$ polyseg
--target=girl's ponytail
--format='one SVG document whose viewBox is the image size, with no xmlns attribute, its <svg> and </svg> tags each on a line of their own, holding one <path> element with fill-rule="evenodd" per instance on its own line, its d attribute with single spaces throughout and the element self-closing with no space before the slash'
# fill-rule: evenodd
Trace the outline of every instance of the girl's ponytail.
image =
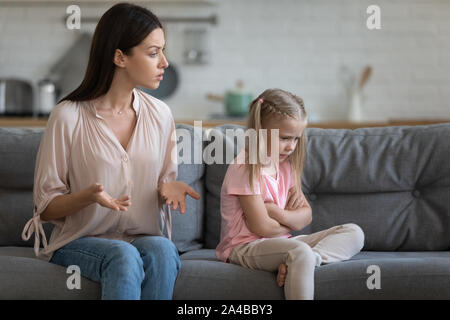
<svg viewBox="0 0 450 320">
<path fill-rule="evenodd" d="M 261 184 L 261 167 L 259 154 L 260 146 L 261 140 L 260 142 L 259 135 L 260 129 L 262 129 L 261 123 L 262 123 L 261 111 L 262 107 L 262 101 L 260 98 L 256 98 L 251 102 L 249 109 L 249 116 L 247 122 L 247 129 L 253 129 L 256 131 L 257 153 L 257 159 L 256 164 L 253 164 L 248 161 L 249 174 L 250 186 L 254 193 L 254 182 L 256 178 Z M 246 150 L 250 157 L 248 144 L 246 144 Z"/>
</svg>

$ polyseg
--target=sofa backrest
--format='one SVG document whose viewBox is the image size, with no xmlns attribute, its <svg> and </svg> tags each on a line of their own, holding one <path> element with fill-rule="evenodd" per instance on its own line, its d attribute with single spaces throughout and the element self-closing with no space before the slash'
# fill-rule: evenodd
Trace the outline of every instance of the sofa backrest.
<svg viewBox="0 0 450 320">
<path fill-rule="evenodd" d="M 356 130 L 307 128 L 307 158 L 302 178 L 302 189 L 312 209 L 313 219 L 310 225 L 294 234 L 307 234 L 323 230 L 343 223 L 357 223 L 365 232 L 365 245 L 363 250 L 394 251 L 450 250 L 450 160 L 450 123 L 424 126 L 409 126 L 362 128 Z M 205 177 L 206 197 L 206 218 L 205 248 L 215 248 L 220 240 L 220 185 L 226 172 L 227 165 L 206 165 Z M 243 130 L 241 126 L 222 126 L 216 128 L 216 136 L 224 140 L 224 149 L 232 149 L 233 140 L 226 137 L 226 129 L 233 128 Z"/>
<path fill-rule="evenodd" d="M 34 237 L 27 241 L 21 240 L 21 234 L 25 223 L 33 216 L 33 184 L 36 156 L 43 133 L 45 128 L 6 128 L 0 127 L 0 246 L 23 246 L 32 247 L 34 243 Z M 194 163 L 194 159 L 190 159 L 185 163 L 179 163 L 178 170 L 178 180 L 186 182 L 201 195 L 201 200 L 197 200 L 187 197 L 188 213 L 180 215 L 178 210 L 174 210 L 172 222 L 172 238 L 178 249 L 183 252 L 203 247 L 204 221 L 204 163 Z M 177 124 L 176 129 L 179 134 L 178 141 L 182 140 L 181 134 L 185 133 L 193 140 L 190 144 L 192 151 L 187 153 L 194 157 L 194 148 L 201 151 L 204 146 L 202 134 L 189 125 Z M 54 226 L 50 222 L 42 224 L 48 240 Z M 183 150 L 179 150 L 180 156 L 184 155 Z"/>
<path fill-rule="evenodd" d="M 313 221 L 307 228 L 293 234 L 305 234 L 322 230 L 338 224 L 354 222 L 362 228 L 366 235 L 364 250 L 395 251 L 450 250 L 450 202 L 448 198 L 450 188 L 450 123 L 437 125 L 405 127 L 364 128 L 355 130 L 307 128 L 307 158 L 302 178 L 302 189 L 313 210 Z M 26 243 L 21 238 L 21 232 L 27 220 L 31 218 L 33 205 L 32 194 L 34 169 L 37 152 L 44 128 L 0 128 L 0 246 L 33 246 L 33 237 Z M 182 252 L 201 248 L 215 248 L 220 239 L 220 189 L 228 164 L 196 163 L 192 157 L 189 163 L 179 163 L 178 180 L 188 183 L 202 196 L 201 200 L 194 200 L 187 196 L 187 210 L 185 214 L 174 213 L 172 237 L 178 249 Z M 244 130 L 242 126 L 226 125 L 197 133 L 191 125 L 177 124 L 177 133 L 188 132 L 193 139 L 191 146 L 191 157 L 195 156 L 194 147 L 207 155 L 208 148 L 222 140 L 224 154 L 231 151 L 233 159 L 241 149 L 236 140 L 226 136 L 226 130 Z M 44 228 L 48 240 L 53 224 L 45 223 Z M 178 150 L 181 158 L 184 151 Z M 210 142 L 205 136 L 212 137 Z"/>
<path fill-rule="evenodd" d="M 205 166 L 202 161 L 201 154 L 204 147 L 204 143 L 202 139 L 202 132 L 189 125 L 181 124 L 177 124 L 176 127 L 177 134 L 179 159 L 177 180 L 185 182 L 193 188 L 196 192 L 200 194 L 200 200 L 195 200 L 189 196 L 186 197 L 186 213 L 180 214 L 178 209 L 172 211 L 172 239 L 180 252 L 184 252 L 202 248 L 204 240 L 204 215 L 205 199 L 204 176 Z M 183 143 L 183 141 L 189 141 L 189 143 Z"/>
<path fill-rule="evenodd" d="M 21 239 L 21 234 L 26 222 L 33 216 L 33 198 L 32 191 L 33 187 L 34 169 L 38 149 L 44 128 L 0 128 L 0 246 L 33 246 L 34 242 L 34 236 L 27 243 Z M 54 225 L 47 223 L 43 225 L 48 240 Z"/>
</svg>

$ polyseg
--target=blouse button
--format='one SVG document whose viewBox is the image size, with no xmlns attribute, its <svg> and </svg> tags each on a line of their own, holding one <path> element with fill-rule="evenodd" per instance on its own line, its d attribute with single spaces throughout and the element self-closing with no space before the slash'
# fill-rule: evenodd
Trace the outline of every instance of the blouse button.
<svg viewBox="0 0 450 320">
<path fill-rule="evenodd" d="M 125 162 L 129 161 L 127 160 L 129 159 L 125 156 L 121 159 Z"/>
</svg>

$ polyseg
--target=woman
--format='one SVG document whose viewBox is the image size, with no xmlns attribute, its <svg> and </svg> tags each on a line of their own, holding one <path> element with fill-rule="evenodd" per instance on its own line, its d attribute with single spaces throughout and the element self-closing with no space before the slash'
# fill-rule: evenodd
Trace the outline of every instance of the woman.
<svg viewBox="0 0 450 320">
<path fill-rule="evenodd" d="M 61 100 L 51 113 L 38 151 L 34 179 L 34 216 L 25 226 L 22 237 L 25 241 L 35 232 L 35 253 L 40 258 L 62 266 L 79 265 L 82 276 L 101 283 L 103 299 L 171 299 L 175 280 L 180 266 L 180 261 L 175 245 L 163 235 L 165 225 L 170 239 L 170 209 L 164 216 L 163 203 L 170 205 L 184 213 L 186 194 L 198 200 L 200 196 L 186 184 L 176 181 L 177 161 L 175 125 L 169 107 L 161 101 L 134 88 L 140 86 L 157 89 L 168 63 L 163 53 L 165 41 L 161 24 L 156 16 L 146 9 L 135 5 L 122 3 L 112 7 L 101 18 L 94 33 L 87 70 L 83 81 L 77 89 Z M 42 221 L 55 223 L 48 245 L 42 227 Z M 40 235 L 45 248 L 39 252 Z"/>
</svg>

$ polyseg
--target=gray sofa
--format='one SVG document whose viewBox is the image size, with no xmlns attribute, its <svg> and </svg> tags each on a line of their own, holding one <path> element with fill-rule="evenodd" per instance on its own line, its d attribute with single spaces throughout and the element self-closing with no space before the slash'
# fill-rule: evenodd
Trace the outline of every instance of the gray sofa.
<svg viewBox="0 0 450 320">
<path fill-rule="evenodd" d="M 338 224 L 357 223 L 365 233 L 365 244 L 362 252 L 347 261 L 319 266 L 315 272 L 315 299 L 450 299 L 450 123 L 427 126 L 368 128 L 353 130 L 308 128 L 308 155 L 303 176 L 303 190 L 313 210 L 312 224 L 294 235 L 316 232 Z M 22 227 L 32 214 L 32 190 L 35 159 L 43 129 L 19 128 L 0 128 L 0 299 L 99 299 L 101 290 L 100 285 L 82 277 L 80 289 L 67 289 L 66 282 L 69 276 L 65 268 L 39 260 L 34 257 L 32 239 L 25 243 L 21 238 Z M 283 290 L 276 285 L 275 274 L 269 272 L 249 270 L 242 267 L 217 261 L 214 250 L 219 241 L 220 231 L 220 187 L 227 168 L 226 164 L 180 164 L 178 178 L 194 187 L 203 196 L 199 202 L 188 197 L 188 209 L 185 215 L 173 213 L 173 240 L 180 252 L 182 265 L 174 290 L 174 299 L 284 299 Z M 223 148 L 236 154 L 238 149 L 233 143 L 235 139 L 224 134 L 226 129 L 243 129 L 234 125 L 224 125 L 196 135 L 191 147 L 201 144 L 204 149 L 209 143 L 223 142 Z M 179 123 L 176 129 L 185 129 L 194 133 L 193 127 Z M 44 227 L 48 239 L 53 225 L 48 223 Z"/>
</svg>

